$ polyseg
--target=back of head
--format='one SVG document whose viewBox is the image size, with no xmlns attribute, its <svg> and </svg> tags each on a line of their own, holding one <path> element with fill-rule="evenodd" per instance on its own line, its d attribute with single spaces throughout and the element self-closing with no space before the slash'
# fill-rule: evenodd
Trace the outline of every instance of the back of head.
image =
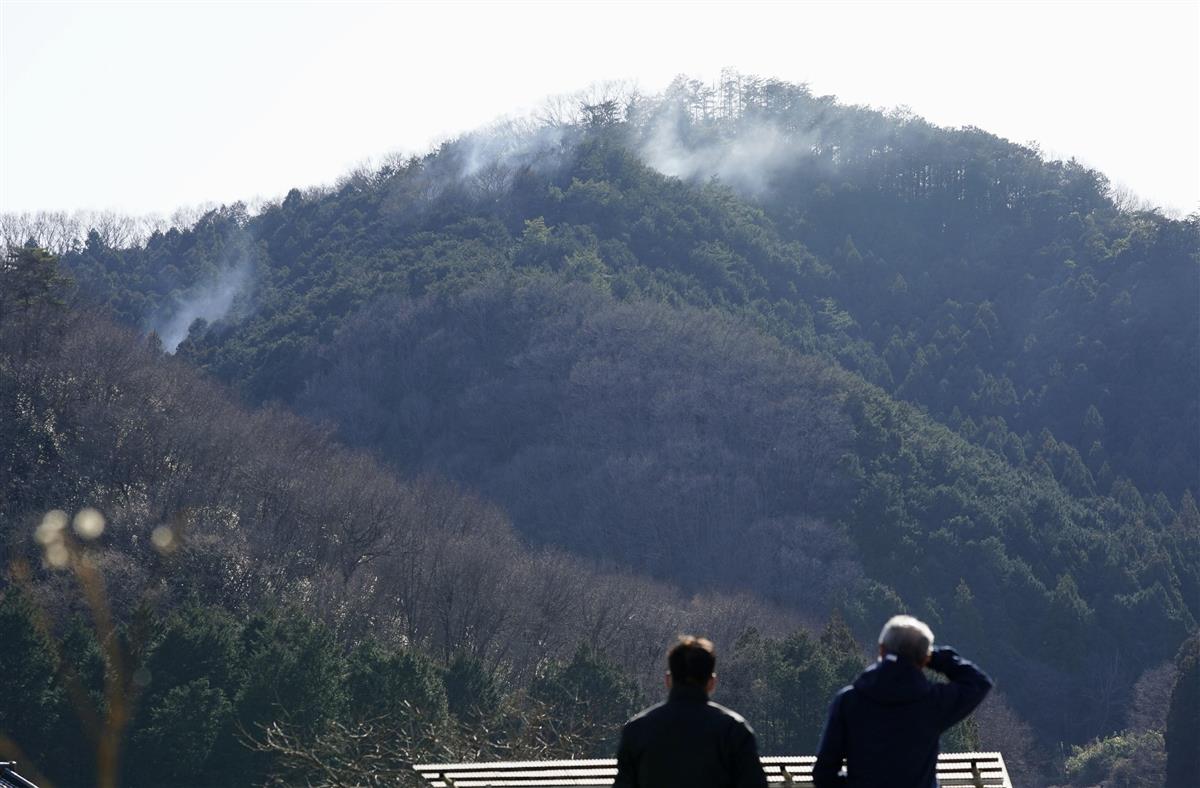
<svg viewBox="0 0 1200 788">
<path fill-rule="evenodd" d="M 879 644 L 886 654 L 895 655 L 897 659 L 906 661 L 918 667 L 923 666 L 932 649 L 934 638 L 932 631 L 925 623 L 911 616 L 898 614 L 887 621 L 879 636 Z"/>
<path fill-rule="evenodd" d="M 705 686 L 715 672 L 716 658 L 713 643 L 707 639 L 693 636 L 682 636 L 670 650 L 668 656 L 668 664 L 673 683 L 682 685 Z"/>
</svg>

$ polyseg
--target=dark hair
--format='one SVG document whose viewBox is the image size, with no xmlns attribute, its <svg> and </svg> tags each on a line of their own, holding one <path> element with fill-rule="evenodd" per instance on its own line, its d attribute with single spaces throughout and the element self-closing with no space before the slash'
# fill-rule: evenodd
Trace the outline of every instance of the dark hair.
<svg viewBox="0 0 1200 788">
<path fill-rule="evenodd" d="M 669 670 L 673 681 L 677 683 L 704 686 L 715 671 L 716 659 L 713 643 L 707 639 L 688 635 L 680 637 L 679 641 L 670 649 L 668 657 Z"/>
</svg>

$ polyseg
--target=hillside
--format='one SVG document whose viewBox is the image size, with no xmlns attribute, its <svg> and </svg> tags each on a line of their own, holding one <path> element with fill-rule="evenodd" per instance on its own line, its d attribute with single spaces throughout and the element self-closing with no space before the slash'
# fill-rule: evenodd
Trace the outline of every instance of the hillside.
<svg viewBox="0 0 1200 788">
<path fill-rule="evenodd" d="M 379 564 L 353 528 L 370 521 L 369 538 L 394 543 L 383 501 L 359 518 L 353 467 L 407 501 L 434 475 L 457 485 L 436 489 L 480 514 L 461 536 L 476 545 L 455 559 L 503 576 L 508 565 L 530 566 L 503 587 L 532 589 L 576 573 L 585 579 L 580 611 L 623 604 L 652 621 L 636 631 L 595 629 L 583 642 L 628 672 L 652 669 L 664 637 L 683 620 L 721 630 L 746 664 L 801 652 L 754 639 L 839 615 L 864 643 L 888 612 L 903 606 L 985 661 L 1047 750 L 1121 729 L 1139 677 L 1172 658 L 1200 614 L 1200 523 L 1193 498 L 1200 475 L 1200 310 L 1200 223 L 1115 205 L 1102 175 L 974 129 L 940 129 L 909 115 L 841 106 L 800 86 L 739 77 L 711 90 L 682 80 L 660 97 L 623 96 L 581 107 L 571 119 L 495 128 L 448 142 L 429 155 L 353 172 L 334 188 L 293 192 L 255 214 L 233 205 L 132 246 L 112 246 L 97 232 L 62 258 L 84 297 L 136 329 L 152 330 L 177 358 L 147 358 L 147 375 L 189 375 L 185 361 L 237 390 L 257 415 L 200 417 L 192 433 L 162 421 L 146 434 L 178 434 L 169 444 L 138 447 L 121 498 L 160 492 L 143 466 L 208 443 L 207 425 L 230 422 L 230 445 L 203 456 L 254 455 L 233 436 L 260 433 L 284 482 L 238 488 L 236 503 L 218 504 L 227 488 L 196 485 L 143 519 L 217 506 L 262 543 L 236 546 L 290 579 L 323 573 L 321 610 L 347 605 L 345 638 L 389 603 L 434 618 L 403 635 L 445 665 L 462 650 L 489 660 L 476 628 L 494 620 L 556 631 L 535 609 L 491 611 L 482 585 L 459 618 L 430 611 Z M 5 499 L 10 523 L 64 502 L 115 507 L 109 488 L 52 489 L 30 475 Z M 578 641 L 560 634 L 496 661 L 524 688 L 541 652 L 567 661 Z M 187 410 L 236 409 L 217 388 L 188 377 Z M 420 508 L 404 544 L 440 544 L 435 514 Z M 819 716 L 780 724 L 780 744 L 804 750 Z M 327 478 L 348 480 L 327 502 L 291 502 L 297 488 L 319 488 Z M 386 467 L 340 448 L 283 410 L 295 410 Z M 13 441 L 28 441 L 43 422 L 13 421 Z M 92 477 L 74 461 L 58 460 L 60 478 Z M 102 351 L 76 350 L 61 375 Z M 51 343 L 22 355 L 35 369 Z M 313 531 L 288 526 L 299 506 Z M 837 685 L 833 666 L 812 692 Z M 133 337 L 111 333 L 108 345 L 127 346 Z M 113 417 L 89 410 L 79 423 Z"/>
<path fill-rule="evenodd" d="M 577 278 L 595 277 L 619 298 L 635 296 L 730 310 L 802 350 L 820 352 L 977 440 L 1016 453 L 1012 432 L 1028 455 L 1045 430 L 1074 448 L 1102 492 L 1124 475 L 1148 496 L 1162 490 L 1172 503 L 1198 480 L 1200 419 L 1193 393 L 1200 383 L 1196 331 L 1179 331 L 1180 320 L 1196 322 L 1192 295 L 1198 290 L 1196 223 L 1116 209 L 1102 175 L 1073 163 L 1045 162 L 1036 152 L 975 130 L 940 130 L 916 118 L 843 107 L 792 85 L 743 85 L 724 112 L 685 83 L 661 98 L 591 106 L 577 125 L 498 129 L 449 143 L 430 156 L 351 175 L 334 191 L 292 195 L 252 218 L 236 207 L 209 215 L 190 231 L 154 235 L 143 250 L 88 249 L 67 259 L 85 287 L 102 291 L 128 321 L 184 334 L 173 318 L 181 312 L 205 317 L 205 303 L 234 309 L 225 330 L 198 334 L 190 354 L 257 400 L 288 399 L 311 370 L 313 352 L 357 305 L 384 290 L 418 296 L 430 289 L 453 289 L 495 268 L 555 270 Z"/>
<path fill-rule="evenodd" d="M 623 570 L 604 570 L 558 551 L 528 549 L 498 509 L 458 486 L 429 476 L 404 482 L 296 416 L 272 409 L 248 410 L 159 347 L 87 310 L 67 306 L 50 258 L 28 249 L 4 267 L 0 300 L 0 541 L 0 635 L 7 654 L 0 678 L 0 757 L 18 755 L 59 785 L 86 785 L 105 770 L 89 739 L 103 729 L 123 736 L 122 784 L 258 784 L 295 766 L 280 750 L 252 751 L 249 742 L 269 743 L 269 729 L 307 741 L 319 731 L 351 730 L 408 742 L 388 755 L 399 761 L 446 752 L 465 758 L 483 735 L 497 751 L 605 754 L 617 721 L 635 710 L 645 677 L 657 676 L 665 645 L 680 628 L 707 631 L 730 646 L 751 631 L 759 650 L 783 634 L 810 639 L 796 615 L 741 594 L 692 594 Z M 815 696 L 832 690 L 862 654 L 841 626 L 838 653 L 775 660 L 776 665 L 819 668 L 809 689 Z M 101 511 L 107 523 L 98 533 L 67 526 L 68 515 L 87 507 Z M 789 735 L 813 737 L 815 720 Z M 110 713 L 132 713 L 127 727 Z"/>
<path fill-rule="evenodd" d="M 1076 736 L 1113 711 L 1087 689 L 1107 666 L 1101 640 L 1116 633 L 1130 644 L 1122 652 L 1134 665 L 1152 665 L 1168 657 L 1194 623 L 1195 540 L 1175 527 L 1147 528 L 1145 514 L 1113 498 L 1076 497 L 1041 466 L 1063 462 L 1060 447 L 1040 447 L 1036 469 L 1018 469 L 829 363 L 794 354 L 718 313 L 668 309 L 641 302 L 616 302 L 592 289 L 537 280 L 527 284 L 489 283 L 454 298 L 381 302 L 350 322 L 329 350 L 327 370 L 310 383 L 296 404 L 302 412 L 337 425 L 346 441 L 372 449 L 397 468 L 449 475 L 503 505 L 521 531 L 532 539 L 650 573 L 692 589 L 747 590 L 785 608 L 822 616 L 840 608 L 867 638 L 875 621 L 900 600 L 954 632 L 958 643 L 996 655 L 996 671 L 1023 712 L 1063 738 Z M 1074 692 L 1070 713 L 1036 703 L 1049 686 Z"/>
</svg>

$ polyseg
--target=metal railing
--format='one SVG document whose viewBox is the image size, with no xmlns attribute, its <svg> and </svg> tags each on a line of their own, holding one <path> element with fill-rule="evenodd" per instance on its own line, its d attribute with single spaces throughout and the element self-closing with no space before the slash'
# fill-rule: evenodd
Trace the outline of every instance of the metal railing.
<svg viewBox="0 0 1200 788">
<path fill-rule="evenodd" d="M 419 764 L 412 767 L 434 788 L 566 788 L 576 786 L 610 786 L 616 775 L 616 759 L 587 760 L 521 761 L 478 763 L 434 764 Z M 997 752 L 940 753 L 937 766 L 937 778 L 942 788 L 1013 788 L 1002 754 Z M 816 756 L 768 756 L 760 758 L 769 784 L 801 788 L 812 785 L 812 771 Z"/>
</svg>

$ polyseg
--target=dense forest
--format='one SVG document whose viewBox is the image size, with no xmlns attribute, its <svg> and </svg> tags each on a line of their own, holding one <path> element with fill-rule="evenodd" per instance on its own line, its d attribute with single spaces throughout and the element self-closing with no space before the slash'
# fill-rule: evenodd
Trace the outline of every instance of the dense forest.
<svg viewBox="0 0 1200 788">
<path fill-rule="evenodd" d="M 1020 784 L 1156 784 L 1175 773 L 1195 737 L 1196 628 L 1200 609 L 1200 217 L 1177 220 L 1118 199 L 1101 174 L 973 129 L 941 129 L 907 113 L 847 107 L 798 86 L 730 74 L 715 88 L 680 79 L 663 96 L 614 95 L 449 141 L 424 157 L 392 160 L 254 210 L 230 205 L 138 237 L 113 223 L 74 234 L 44 217 L 4 217 L 8 255 L 0 295 L 0 518 L 6 560 L 0 626 L 22 660 L 5 681 L 4 740 L 61 785 L 86 772 L 147 786 L 196 778 L 200 784 L 393 780 L 414 757 L 608 753 L 621 718 L 654 696 L 662 650 L 675 632 L 712 632 L 722 651 L 723 699 L 752 720 L 769 752 L 812 752 L 830 694 L 862 667 L 880 621 L 899 609 L 919 615 L 998 678 L 1000 692 L 946 744 L 1002 749 Z M 98 709 L 101 719 L 80 723 L 79 706 Z"/>
</svg>

